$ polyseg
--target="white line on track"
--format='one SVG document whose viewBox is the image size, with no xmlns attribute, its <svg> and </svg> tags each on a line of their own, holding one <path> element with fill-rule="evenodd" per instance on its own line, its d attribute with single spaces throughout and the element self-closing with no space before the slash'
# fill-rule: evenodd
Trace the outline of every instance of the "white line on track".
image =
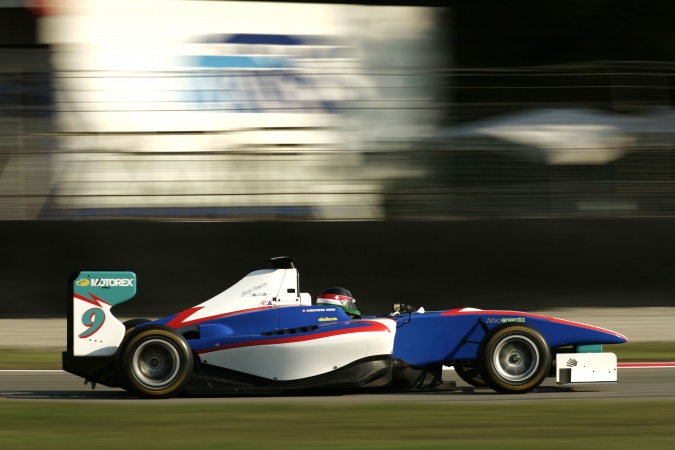
<svg viewBox="0 0 675 450">
<path fill-rule="evenodd" d="M 623 369 L 646 368 L 671 368 L 675 367 L 675 362 L 647 362 L 643 363 L 619 363 L 617 368 Z"/>
</svg>

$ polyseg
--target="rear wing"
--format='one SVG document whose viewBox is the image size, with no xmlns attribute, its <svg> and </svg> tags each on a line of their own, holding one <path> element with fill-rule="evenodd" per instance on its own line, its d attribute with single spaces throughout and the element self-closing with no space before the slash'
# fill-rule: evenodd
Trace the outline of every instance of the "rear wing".
<svg viewBox="0 0 675 450">
<path fill-rule="evenodd" d="M 67 326 L 68 330 L 67 341 L 67 351 L 74 356 L 109 356 L 115 353 L 125 335 L 125 326 L 110 312 L 111 308 L 132 298 L 136 293 L 136 273 L 125 271 L 117 272 L 95 271 L 83 271 L 72 274 L 68 279 L 68 305 Z"/>
</svg>

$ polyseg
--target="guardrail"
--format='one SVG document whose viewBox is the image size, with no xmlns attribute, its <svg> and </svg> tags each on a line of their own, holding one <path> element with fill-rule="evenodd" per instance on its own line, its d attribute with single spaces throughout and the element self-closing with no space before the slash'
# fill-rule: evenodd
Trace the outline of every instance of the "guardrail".
<svg viewBox="0 0 675 450">
<path fill-rule="evenodd" d="M 117 306 L 116 315 L 122 317 L 161 316 L 194 306 L 225 290 L 249 272 L 267 267 L 270 256 L 293 255 L 300 273 L 301 290 L 315 297 L 324 288 L 340 286 L 351 290 L 364 314 L 387 313 L 393 302 L 423 306 L 428 310 L 467 306 L 531 311 L 559 307 L 600 306 L 673 306 L 675 287 L 671 280 L 675 219 L 634 220 L 539 220 L 377 222 L 174 222 L 122 221 L 0 221 L 1 256 L 0 261 L 0 317 L 66 317 L 66 278 L 76 270 L 133 270 L 138 276 L 138 293 L 134 300 Z"/>
</svg>

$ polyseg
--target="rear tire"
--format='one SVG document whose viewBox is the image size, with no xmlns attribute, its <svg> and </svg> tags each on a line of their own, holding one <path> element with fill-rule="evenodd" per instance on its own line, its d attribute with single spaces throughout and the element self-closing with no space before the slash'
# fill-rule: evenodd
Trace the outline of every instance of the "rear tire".
<svg viewBox="0 0 675 450">
<path fill-rule="evenodd" d="M 551 364 L 551 353 L 547 343 L 541 334 L 532 327 L 525 325 L 503 325 L 492 329 L 481 343 L 479 347 L 477 366 L 479 374 L 488 386 L 500 393 L 526 393 L 531 391 L 541 384 L 548 374 Z"/>
<path fill-rule="evenodd" d="M 487 386 L 487 385 L 480 375 L 477 369 L 470 365 L 454 365 L 455 371 L 459 378 L 468 384 L 472 386 L 482 388 Z"/>
<path fill-rule="evenodd" d="M 189 381 L 192 373 L 193 365 L 193 357 L 192 352 L 185 338 L 170 328 L 163 325 L 148 325 L 131 330 L 125 339 L 122 348 L 120 360 L 118 364 L 125 389 L 143 398 L 168 398 L 179 394 Z"/>
</svg>

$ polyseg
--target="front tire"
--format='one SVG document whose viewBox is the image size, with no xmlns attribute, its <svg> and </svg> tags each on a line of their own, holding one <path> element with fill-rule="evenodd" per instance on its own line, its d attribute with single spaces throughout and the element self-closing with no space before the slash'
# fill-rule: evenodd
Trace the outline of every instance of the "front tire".
<svg viewBox="0 0 675 450">
<path fill-rule="evenodd" d="M 492 329 L 482 342 L 479 348 L 477 366 L 479 374 L 486 384 L 496 391 L 502 393 L 526 393 L 531 391 L 541 384 L 548 374 L 551 364 L 551 353 L 547 343 L 541 334 L 533 328 L 526 325 L 504 325 Z"/>
<path fill-rule="evenodd" d="M 163 325 L 149 325 L 136 328 L 130 331 L 123 344 L 119 365 L 124 386 L 129 391 L 143 398 L 168 398 L 179 394 L 189 381 L 192 373 L 193 365 L 193 356 L 189 345 L 183 336 L 179 334 L 172 329 Z"/>
</svg>

